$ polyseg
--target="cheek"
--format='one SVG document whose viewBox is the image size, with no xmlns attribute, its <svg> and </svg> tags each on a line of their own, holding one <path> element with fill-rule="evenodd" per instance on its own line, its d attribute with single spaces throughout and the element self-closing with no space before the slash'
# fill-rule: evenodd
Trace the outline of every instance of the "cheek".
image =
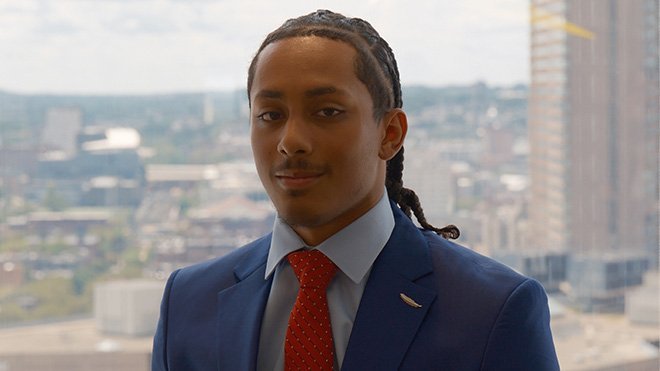
<svg viewBox="0 0 660 371">
<path fill-rule="evenodd" d="M 380 134 L 376 127 L 372 127 L 373 123 L 369 122 L 363 130 L 359 134 L 360 138 L 358 139 L 359 144 L 355 146 L 360 158 L 364 163 L 373 165 L 373 163 L 379 160 L 380 143 L 379 136 Z"/>
<path fill-rule="evenodd" d="M 352 178 L 346 180 L 358 183 L 369 182 L 373 174 L 377 171 L 379 160 L 377 142 L 373 137 L 360 137 L 366 135 L 375 135 L 371 132 L 352 135 L 353 141 L 344 140 L 341 144 L 341 149 L 336 151 L 338 154 L 336 159 L 344 171 L 345 175 Z M 350 135 L 345 138 L 351 138 Z"/>
<path fill-rule="evenodd" d="M 250 134 L 250 138 L 252 150 L 255 155 L 264 156 L 275 149 L 276 149 L 277 143 L 275 143 L 275 135 L 271 132 L 262 128 L 256 127 L 253 124 Z"/>
<path fill-rule="evenodd" d="M 251 136 L 251 146 L 255 164 L 258 172 L 261 177 L 267 175 L 269 167 L 270 161 L 270 152 L 273 152 L 268 148 L 269 144 L 267 140 L 262 136 L 257 136 L 253 134 Z"/>
</svg>

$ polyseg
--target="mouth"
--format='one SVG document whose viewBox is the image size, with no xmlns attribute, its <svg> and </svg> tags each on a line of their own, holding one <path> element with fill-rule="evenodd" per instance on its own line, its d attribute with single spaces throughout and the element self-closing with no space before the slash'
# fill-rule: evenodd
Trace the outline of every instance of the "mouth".
<svg viewBox="0 0 660 371">
<path fill-rule="evenodd" d="M 323 175 L 323 173 L 312 172 L 304 171 L 292 171 L 288 170 L 275 173 L 275 177 L 277 181 L 281 187 L 287 190 L 302 190 L 310 187 L 319 181 L 319 180 Z"/>
</svg>

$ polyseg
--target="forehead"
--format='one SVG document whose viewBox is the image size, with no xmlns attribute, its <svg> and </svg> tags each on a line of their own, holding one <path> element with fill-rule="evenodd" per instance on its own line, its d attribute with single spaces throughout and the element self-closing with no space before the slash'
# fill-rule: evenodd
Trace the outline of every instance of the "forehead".
<svg viewBox="0 0 660 371">
<path fill-rule="evenodd" d="M 356 74 L 355 63 L 357 52 L 349 43 L 316 36 L 288 38 L 274 42 L 265 47 L 258 56 L 252 88 L 251 95 L 260 89 L 270 89 L 276 87 L 270 85 L 288 85 L 301 84 L 310 86 L 317 85 L 336 85 L 361 83 Z"/>
</svg>

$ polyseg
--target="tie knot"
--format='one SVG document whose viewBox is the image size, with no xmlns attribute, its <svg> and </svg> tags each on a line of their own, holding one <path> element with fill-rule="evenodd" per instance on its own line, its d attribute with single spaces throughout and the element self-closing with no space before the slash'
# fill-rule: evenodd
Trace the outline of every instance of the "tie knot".
<svg viewBox="0 0 660 371">
<path fill-rule="evenodd" d="M 299 250 L 288 255 L 287 258 L 294 272 L 300 283 L 300 287 L 312 287 L 321 289 L 325 289 L 336 272 L 337 267 L 330 259 L 321 252 L 317 250 Z"/>
</svg>

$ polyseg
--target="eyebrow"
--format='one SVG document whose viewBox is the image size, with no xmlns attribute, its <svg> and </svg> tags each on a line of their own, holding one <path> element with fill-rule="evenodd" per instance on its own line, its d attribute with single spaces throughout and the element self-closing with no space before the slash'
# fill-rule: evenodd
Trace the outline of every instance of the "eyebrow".
<svg viewBox="0 0 660 371">
<path fill-rule="evenodd" d="M 327 87 L 320 87 L 308 90 L 304 93 L 307 98 L 312 98 L 324 95 L 338 93 L 343 94 L 344 92 L 335 88 L 336 87 L 329 86 Z"/>
<path fill-rule="evenodd" d="M 269 90 L 261 90 L 256 94 L 255 98 L 264 98 L 277 99 L 281 99 L 284 95 L 283 93 L 279 91 Z"/>
<path fill-rule="evenodd" d="M 306 98 L 313 98 L 325 95 L 332 94 L 336 94 L 345 95 L 346 93 L 344 90 L 338 89 L 332 86 L 325 86 L 307 90 L 304 94 Z M 280 99 L 284 97 L 284 93 L 280 91 L 274 90 L 261 90 L 256 94 L 255 98 L 276 99 Z"/>
</svg>

